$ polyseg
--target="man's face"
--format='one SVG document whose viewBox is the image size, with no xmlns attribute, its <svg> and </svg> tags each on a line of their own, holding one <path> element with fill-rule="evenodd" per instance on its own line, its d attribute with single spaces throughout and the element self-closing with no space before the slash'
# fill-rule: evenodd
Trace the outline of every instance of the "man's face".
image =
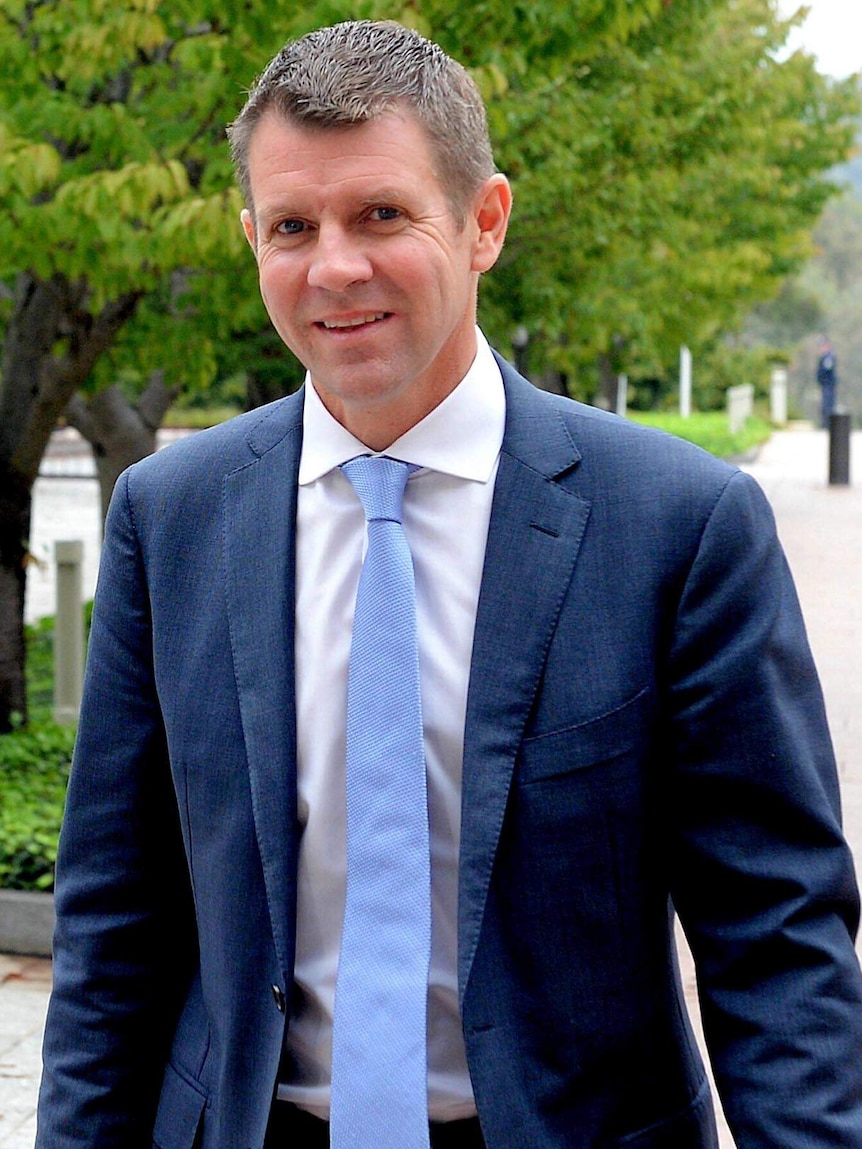
<svg viewBox="0 0 862 1149">
<path fill-rule="evenodd" d="M 266 114 L 253 132 L 248 157 L 254 216 L 243 213 L 243 224 L 258 261 L 261 293 L 271 319 L 281 338 L 309 370 L 316 389 L 330 412 L 371 448 L 381 450 L 441 402 L 465 375 L 475 353 L 475 311 L 478 274 L 494 264 L 502 243 L 511 200 L 505 178 L 495 175 L 478 193 L 460 228 L 438 177 L 425 132 L 413 118 L 393 111 L 363 125 L 341 129 L 320 129 L 293 124 L 273 113 Z"/>
</svg>

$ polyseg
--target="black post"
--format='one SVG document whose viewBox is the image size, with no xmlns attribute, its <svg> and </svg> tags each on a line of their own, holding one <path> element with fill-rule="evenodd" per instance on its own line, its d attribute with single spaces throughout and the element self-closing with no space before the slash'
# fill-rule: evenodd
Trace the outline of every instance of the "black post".
<svg viewBox="0 0 862 1149">
<path fill-rule="evenodd" d="M 852 416 L 850 412 L 843 409 L 837 409 L 829 416 L 829 485 L 850 485 L 850 449 Z"/>
</svg>

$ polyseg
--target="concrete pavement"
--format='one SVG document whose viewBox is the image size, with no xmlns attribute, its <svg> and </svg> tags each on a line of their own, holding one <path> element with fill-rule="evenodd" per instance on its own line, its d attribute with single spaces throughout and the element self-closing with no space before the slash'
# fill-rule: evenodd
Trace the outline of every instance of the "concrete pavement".
<svg viewBox="0 0 862 1149">
<path fill-rule="evenodd" d="M 33 1149 L 35 1134 L 35 1103 L 39 1084 L 41 1039 L 50 988 L 51 968 L 49 960 L 0 956 L 0 1148 L 5 1149 Z"/>
<path fill-rule="evenodd" d="M 853 433 L 851 474 L 856 486 L 828 488 L 828 445 L 826 432 L 799 429 L 776 433 L 754 462 L 743 465 L 762 485 L 775 511 L 779 532 L 795 577 L 827 703 L 841 779 L 847 834 L 862 872 L 862 432 Z M 35 1130 L 34 1110 L 39 1070 L 39 1045 L 50 982 L 50 962 L 0 956 L 0 1149 L 32 1149 Z M 683 978 L 693 1017 L 697 1016 L 693 969 L 682 945 Z M 733 1141 L 723 1126 L 722 1149 L 732 1149 Z"/>
</svg>

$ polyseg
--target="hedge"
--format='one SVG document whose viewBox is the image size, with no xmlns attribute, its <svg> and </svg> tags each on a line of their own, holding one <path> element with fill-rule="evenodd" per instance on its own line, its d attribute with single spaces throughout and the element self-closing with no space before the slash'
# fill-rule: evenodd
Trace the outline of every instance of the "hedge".
<svg viewBox="0 0 862 1149">
<path fill-rule="evenodd" d="M 30 725 L 0 736 L 0 887 L 22 890 L 52 890 L 57 845 L 75 734 L 74 728 L 54 724 L 51 717 L 53 689 L 53 618 L 46 618 L 26 630 L 28 703 L 30 710 Z M 89 622 L 89 607 L 84 621 Z"/>
</svg>

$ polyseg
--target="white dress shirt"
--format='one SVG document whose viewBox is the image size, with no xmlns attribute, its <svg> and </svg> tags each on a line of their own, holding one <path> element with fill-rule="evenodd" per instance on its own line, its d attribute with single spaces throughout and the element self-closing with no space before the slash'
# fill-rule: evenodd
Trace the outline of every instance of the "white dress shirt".
<svg viewBox="0 0 862 1149">
<path fill-rule="evenodd" d="M 420 466 L 410 478 L 404 496 L 403 519 L 416 573 L 417 617 L 431 843 L 432 945 L 428 1007 L 429 1114 L 433 1120 L 459 1119 L 476 1113 L 466 1063 L 457 994 L 457 896 L 463 737 L 472 642 L 494 485 L 505 420 L 505 401 L 500 371 L 479 329 L 477 355 L 465 379 L 437 408 L 382 453 Z M 345 894 L 345 737 L 348 664 L 354 605 L 366 539 L 364 514 L 355 492 L 338 466 L 352 457 L 372 452 L 331 417 L 307 379 L 297 517 L 296 678 L 300 840 L 294 1007 L 286 1042 L 287 1072 L 277 1095 L 328 1118 L 333 1004 Z"/>
</svg>

